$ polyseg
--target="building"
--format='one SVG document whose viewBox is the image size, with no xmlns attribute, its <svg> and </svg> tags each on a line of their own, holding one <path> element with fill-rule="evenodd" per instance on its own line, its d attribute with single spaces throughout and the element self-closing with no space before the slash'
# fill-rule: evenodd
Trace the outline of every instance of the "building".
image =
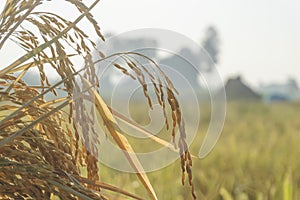
<svg viewBox="0 0 300 200">
<path fill-rule="evenodd" d="M 227 99 L 227 101 L 260 101 L 262 98 L 260 94 L 256 92 L 244 83 L 241 77 L 240 76 L 236 76 L 238 77 L 228 79 L 227 84 L 226 82 L 225 88 Z"/>
</svg>

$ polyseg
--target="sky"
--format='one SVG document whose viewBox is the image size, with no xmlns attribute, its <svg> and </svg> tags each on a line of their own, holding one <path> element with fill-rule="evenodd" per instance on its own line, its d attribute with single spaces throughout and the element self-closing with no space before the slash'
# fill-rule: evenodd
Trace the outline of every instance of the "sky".
<svg viewBox="0 0 300 200">
<path fill-rule="evenodd" d="M 247 83 L 257 87 L 260 83 L 283 82 L 289 77 L 294 77 L 300 82 L 300 0 L 250 0 L 187 0 L 185 1 L 173 0 L 103 0 L 94 8 L 92 12 L 104 33 L 112 32 L 117 34 L 142 28 L 160 28 L 175 31 L 188 37 L 200 44 L 205 30 L 208 26 L 212 25 L 216 27 L 219 33 L 221 42 L 220 51 L 220 61 L 217 67 L 224 80 L 229 76 L 241 74 Z M 50 8 L 54 8 L 68 17 L 75 18 L 74 11 L 68 4 L 64 4 L 62 0 L 60 4 L 49 4 Z M 84 22 L 81 25 L 95 37 L 91 27 L 87 26 Z M 91 3 L 91 0 L 86 0 L 87 4 Z M 3 1 L 0 5 L 3 8 Z"/>
</svg>

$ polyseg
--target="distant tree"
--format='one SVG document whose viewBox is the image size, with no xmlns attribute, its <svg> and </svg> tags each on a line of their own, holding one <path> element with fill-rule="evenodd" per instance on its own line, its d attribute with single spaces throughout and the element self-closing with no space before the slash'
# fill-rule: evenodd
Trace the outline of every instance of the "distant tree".
<svg viewBox="0 0 300 200">
<path fill-rule="evenodd" d="M 214 26 L 209 26 L 206 31 L 204 39 L 203 38 L 202 45 L 203 47 L 208 53 L 212 59 L 214 63 L 218 63 L 219 59 L 218 60 L 219 50 L 219 46 L 220 42 L 219 37 L 217 30 Z"/>
</svg>

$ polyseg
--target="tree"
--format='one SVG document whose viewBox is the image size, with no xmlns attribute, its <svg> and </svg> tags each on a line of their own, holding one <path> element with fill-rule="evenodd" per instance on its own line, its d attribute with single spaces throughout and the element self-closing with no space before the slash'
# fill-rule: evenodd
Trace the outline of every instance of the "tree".
<svg viewBox="0 0 300 200">
<path fill-rule="evenodd" d="M 206 31 L 205 36 L 202 43 L 203 47 L 208 53 L 212 59 L 214 63 L 218 63 L 219 59 L 218 57 L 219 53 L 219 46 L 220 42 L 217 30 L 216 29 L 214 26 L 209 26 Z"/>
</svg>

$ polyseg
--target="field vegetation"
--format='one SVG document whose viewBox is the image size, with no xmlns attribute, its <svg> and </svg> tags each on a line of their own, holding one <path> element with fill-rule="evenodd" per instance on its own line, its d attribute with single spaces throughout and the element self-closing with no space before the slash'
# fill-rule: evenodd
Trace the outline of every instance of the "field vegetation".
<svg viewBox="0 0 300 200">
<path fill-rule="evenodd" d="M 271 104 L 247 102 L 233 102 L 227 104 L 227 115 L 222 134 L 217 144 L 211 153 L 207 157 L 202 160 L 198 159 L 194 159 L 193 166 L 193 177 L 195 185 L 195 190 L 200 199 L 222 199 L 227 200 L 236 199 L 240 200 L 253 199 L 261 200 L 266 199 L 275 199 L 292 200 L 300 198 L 300 162 L 298 158 L 300 154 L 299 140 L 300 126 L 299 115 L 300 103 L 271 103 Z M 161 170 L 155 172 L 149 173 L 149 178 L 152 183 L 158 195 L 159 199 L 190 199 L 189 188 L 180 186 L 181 179 L 180 170 L 177 168 L 179 161 Z M 202 141 L 207 129 L 210 117 L 210 110 L 209 105 L 201 105 L 201 119 L 198 133 L 191 147 L 191 154 L 197 155 Z M 142 196 L 144 192 L 134 179 L 133 175 L 127 174 L 119 174 L 123 179 L 113 178 L 106 173 L 101 174 L 113 183 L 120 184 L 129 190 Z M 141 111 L 133 111 L 136 119 L 147 121 L 147 119 Z M 142 150 L 143 146 L 136 142 L 136 147 Z"/>
</svg>

